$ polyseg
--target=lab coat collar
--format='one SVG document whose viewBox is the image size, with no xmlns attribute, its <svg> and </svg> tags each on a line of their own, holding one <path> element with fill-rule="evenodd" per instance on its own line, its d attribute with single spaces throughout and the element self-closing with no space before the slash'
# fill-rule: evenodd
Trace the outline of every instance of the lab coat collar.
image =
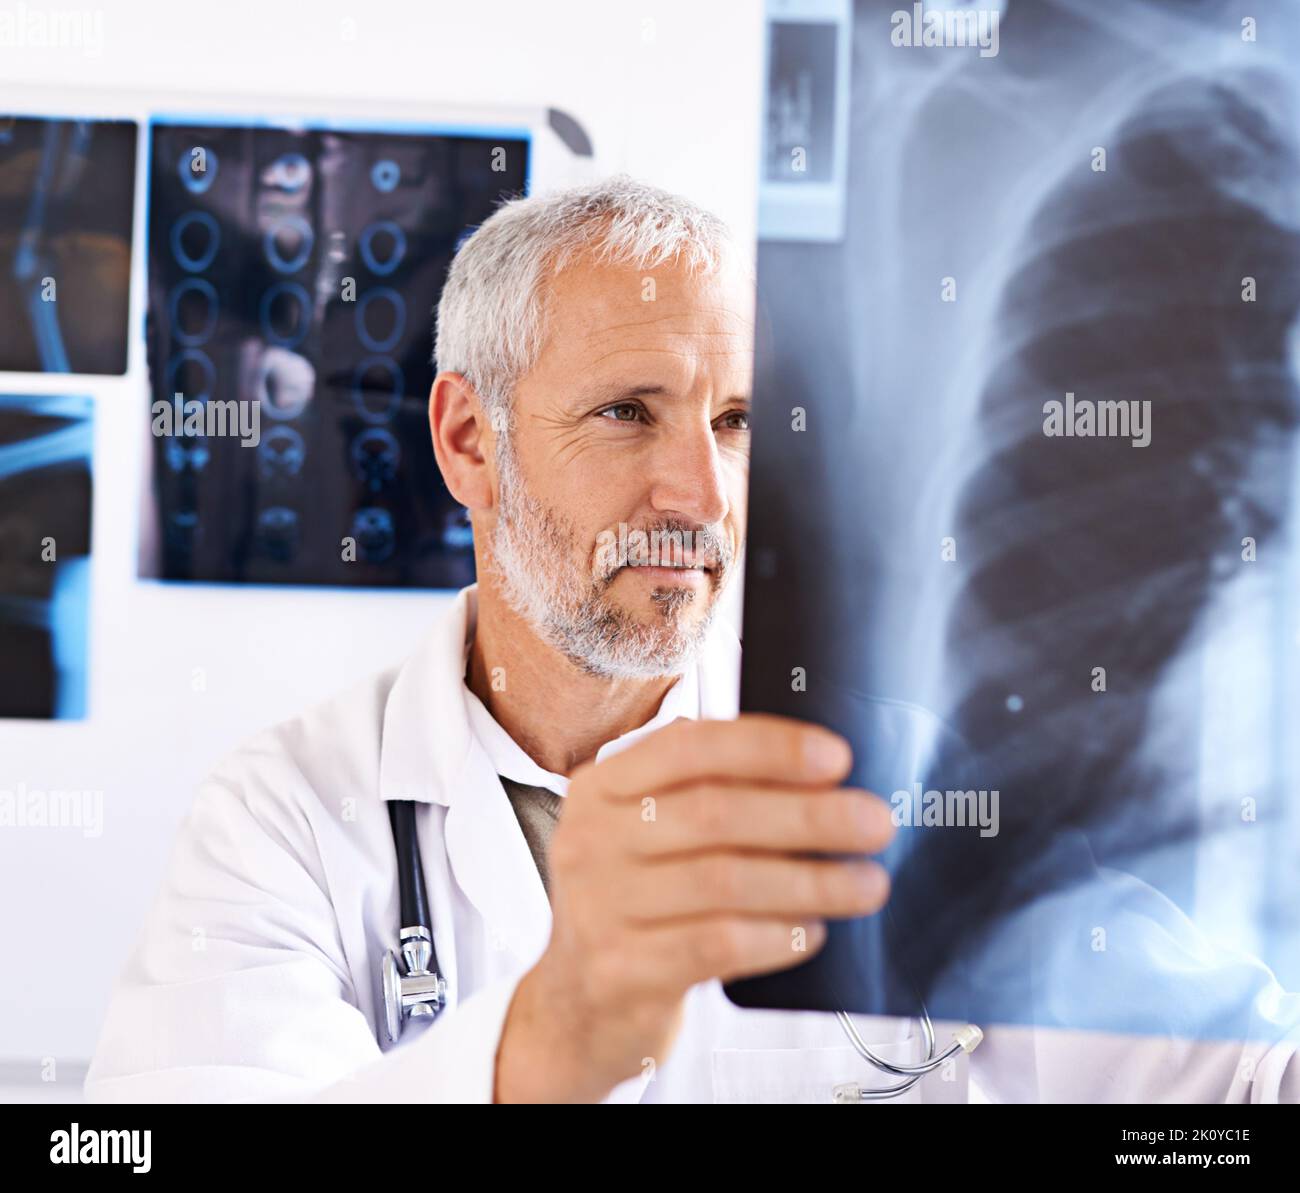
<svg viewBox="0 0 1300 1193">
<path fill-rule="evenodd" d="M 383 800 L 410 800 L 448 805 L 470 755 L 473 737 L 462 699 L 463 661 L 470 631 L 469 604 L 476 599 L 476 584 L 461 590 L 398 673 L 385 702 L 380 749 L 380 790 Z"/>
<path fill-rule="evenodd" d="M 561 796 L 567 796 L 569 780 L 567 776 L 546 770 L 527 754 L 495 719 L 475 693 L 466 687 L 463 694 L 473 735 L 490 756 L 495 771 L 502 777 L 525 785 L 541 787 Z M 642 726 L 601 745 L 594 758 L 598 762 L 626 747 L 630 743 L 680 717 L 696 718 L 700 715 L 699 668 L 692 665 L 666 692 L 655 715 Z"/>
</svg>

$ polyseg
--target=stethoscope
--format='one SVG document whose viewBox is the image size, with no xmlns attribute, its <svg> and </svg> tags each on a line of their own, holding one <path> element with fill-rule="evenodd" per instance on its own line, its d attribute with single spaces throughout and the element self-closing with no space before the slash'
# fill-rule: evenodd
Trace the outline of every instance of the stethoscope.
<svg viewBox="0 0 1300 1193">
<path fill-rule="evenodd" d="M 875 1055 L 862 1039 L 849 1014 L 842 1010 L 836 1012 L 837 1019 L 856 1052 L 879 1071 L 904 1079 L 889 1086 L 874 1088 L 852 1082 L 836 1085 L 832 1092 L 832 1100 L 840 1104 L 892 1099 L 909 1091 L 926 1075 L 936 1070 L 960 1052 L 971 1053 L 983 1039 L 981 1028 L 969 1023 L 954 1033 L 953 1041 L 943 1052 L 936 1055 L 936 1040 L 934 1026 L 927 1008 L 922 1002 L 919 1020 L 926 1043 L 926 1059 L 916 1065 L 895 1064 Z"/>
<path fill-rule="evenodd" d="M 398 1044 L 406 1018 L 435 1019 L 446 1004 L 447 982 L 439 973 L 418 841 L 415 828 L 415 806 L 412 801 L 394 800 L 387 803 L 397 856 L 399 891 L 399 956 L 387 949 L 381 961 L 382 992 L 385 1012 L 383 1026 L 389 1045 Z"/>
<path fill-rule="evenodd" d="M 406 1018 L 434 1019 L 446 1005 L 447 981 L 439 974 L 415 822 L 415 805 L 412 801 L 391 800 L 388 807 L 398 864 L 399 900 L 399 955 L 387 949 L 381 962 L 382 989 L 385 1013 L 383 1027 L 389 1045 L 398 1044 Z M 835 1014 L 856 1052 L 877 1070 L 903 1079 L 883 1088 L 864 1087 L 854 1082 L 834 1086 L 831 1099 L 838 1103 L 885 1100 L 902 1095 L 958 1053 L 972 1053 L 984 1036 L 976 1025 L 968 1025 L 954 1033 L 953 1043 L 937 1056 L 934 1025 L 923 1001 L 919 1020 L 926 1043 L 926 1058 L 918 1065 L 895 1064 L 875 1055 L 862 1039 L 849 1015 L 841 1010 Z"/>
<path fill-rule="evenodd" d="M 834 1086 L 832 1100 L 840 1104 L 890 1099 L 900 1096 L 912 1089 L 924 1076 L 938 1069 L 961 1052 L 971 1054 L 983 1040 L 983 1032 L 977 1025 L 967 1024 L 953 1033 L 953 1042 L 940 1053 L 936 1054 L 936 1036 L 933 1022 L 921 992 L 913 986 L 913 990 L 920 1012 L 918 1019 L 925 1042 L 925 1057 L 919 1064 L 909 1065 L 890 1062 L 874 1054 L 861 1037 L 849 1013 L 841 1008 L 836 1015 L 842 1029 L 855 1051 L 878 1071 L 903 1080 L 883 1087 L 865 1087 L 855 1081 Z M 887 907 L 883 914 L 892 921 L 893 912 Z"/>
</svg>

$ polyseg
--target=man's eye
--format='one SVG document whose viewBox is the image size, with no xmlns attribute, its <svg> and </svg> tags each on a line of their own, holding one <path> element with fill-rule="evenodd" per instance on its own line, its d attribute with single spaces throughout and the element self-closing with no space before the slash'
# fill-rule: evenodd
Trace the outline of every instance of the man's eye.
<svg viewBox="0 0 1300 1193">
<path fill-rule="evenodd" d="M 723 416 L 722 422 L 728 429 L 744 431 L 749 429 L 749 414 L 745 411 L 733 411 Z"/>
<path fill-rule="evenodd" d="M 599 412 L 601 416 L 609 418 L 613 421 L 629 422 L 638 421 L 642 410 L 636 403 L 622 403 L 605 409 Z"/>
</svg>

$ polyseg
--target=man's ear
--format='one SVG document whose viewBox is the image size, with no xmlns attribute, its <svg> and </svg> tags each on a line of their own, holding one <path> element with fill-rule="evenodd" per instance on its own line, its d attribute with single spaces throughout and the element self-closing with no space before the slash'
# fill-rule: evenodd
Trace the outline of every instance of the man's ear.
<svg viewBox="0 0 1300 1193">
<path fill-rule="evenodd" d="M 429 402 L 429 419 L 433 446 L 438 465 L 448 489 L 456 500 L 472 512 L 492 508 L 495 499 L 494 486 L 495 441 L 485 405 L 469 381 L 461 373 L 441 372 L 434 379 Z"/>
</svg>

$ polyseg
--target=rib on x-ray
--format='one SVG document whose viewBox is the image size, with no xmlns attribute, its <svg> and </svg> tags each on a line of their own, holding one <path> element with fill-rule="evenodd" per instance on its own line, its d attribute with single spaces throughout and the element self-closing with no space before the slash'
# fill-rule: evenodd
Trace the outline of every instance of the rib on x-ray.
<svg viewBox="0 0 1300 1193">
<path fill-rule="evenodd" d="M 1300 1024 L 1300 922 L 1300 484 L 1300 4 L 1288 0 L 1250 17 L 1230 3 L 1010 1 L 998 7 L 996 53 L 955 41 L 940 4 L 933 45 L 913 35 L 914 6 L 857 2 L 839 30 L 851 40 L 843 238 L 762 242 L 742 705 L 819 721 L 847 734 L 856 751 L 853 779 L 890 801 L 899 831 L 883 858 L 893 883 L 886 912 L 833 926 L 826 950 L 798 969 L 729 987 L 743 1003 L 915 1016 L 922 1001 L 936 1018 L 1223 1040 L 1274 1038 Z"/>
</svg>

